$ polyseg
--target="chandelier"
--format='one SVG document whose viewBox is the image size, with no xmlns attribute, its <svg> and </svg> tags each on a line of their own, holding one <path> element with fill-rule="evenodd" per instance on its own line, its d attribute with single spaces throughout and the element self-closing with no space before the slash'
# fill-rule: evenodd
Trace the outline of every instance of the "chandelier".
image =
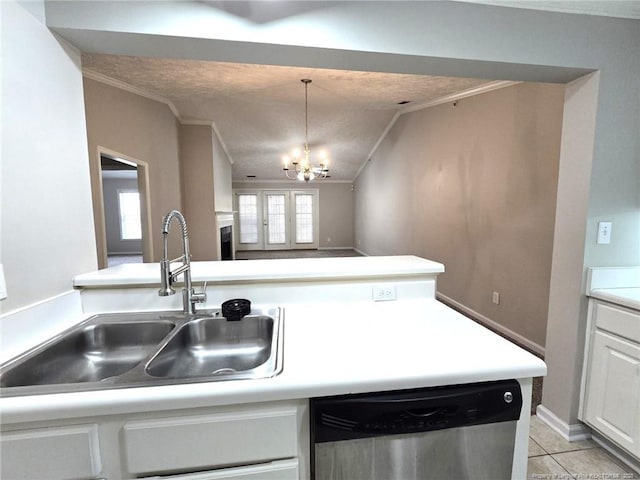
<svg viewBox="0 0 640 480">
<path fill-rule="evenodd" d="M 299 149 L 294 149 L 291 155 L 291 161 L 288 155 L 283 157 L 283 171 L 286 177 L 292 180 L 298 180 L 308 182 L 317 178 L 320 179 L 327 178 L 329 170 L 328 167 L 328 159 L 325 151 L 319 153 L 319 165 L 313 165 L 310 160 L 310 150 L 308 144 L 308 93 L 307 95 L 308 85 L 313 81 L 309 79 L 302 79 L 301 81 L 305 87 L 305 140 L 302 153 Z M 290 160 L 295 174 L 294 176 L 290 175 L 289 164 Z"/>
</svg>

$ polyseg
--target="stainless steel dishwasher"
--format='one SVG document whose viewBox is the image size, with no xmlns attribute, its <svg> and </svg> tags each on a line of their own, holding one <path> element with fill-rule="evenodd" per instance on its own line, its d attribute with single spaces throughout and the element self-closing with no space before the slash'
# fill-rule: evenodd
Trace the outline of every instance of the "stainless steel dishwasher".
<svg viewBox="0 0 640 480">
<path fill-rule="evenodd" d="M 464 479 L 483 480 L 511 479 L 516 426 L 522 406 L 521 390 L 517 380 L 508 380 L 441 387 L 317 398 L 311 400 L 311 431 L 312 457 L 311 466 L 312 480 L 460 480 Z"/>
</svg>

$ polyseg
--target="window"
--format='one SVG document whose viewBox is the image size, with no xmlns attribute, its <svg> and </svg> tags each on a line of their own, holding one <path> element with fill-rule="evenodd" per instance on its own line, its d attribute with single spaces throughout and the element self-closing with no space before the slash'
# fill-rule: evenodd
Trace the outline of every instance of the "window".
<svg viewBox="0 0 640 480">
<path fill-rule="evenodd" d="M 140 200 L 138 191 L 124 190 L 118 190 L 118 205 L 120 225 L 120 236 L 121 240 L 141 240 L 141 223 Z"/>
<path fill-rule="evenodd" d="M 238 194 L 238 206 L 239 228 L 240 232 L 239 237 L 239 242 L 242 244 L 254 244 L 258 242 L 258 219 L 257 194 Z"/>
</svg>

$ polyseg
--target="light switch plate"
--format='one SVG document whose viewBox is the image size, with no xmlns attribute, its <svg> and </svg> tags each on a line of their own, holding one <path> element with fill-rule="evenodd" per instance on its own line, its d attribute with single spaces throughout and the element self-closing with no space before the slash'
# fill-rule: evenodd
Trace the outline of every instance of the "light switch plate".
<svg viewBox="0 0 640 480">
<path fill-rule="evenodd" d="M 612 222 L 599 222 L 598 225 L 597 244 L 610 244 L 611 240 L 611 236 Z"/>
</svg>

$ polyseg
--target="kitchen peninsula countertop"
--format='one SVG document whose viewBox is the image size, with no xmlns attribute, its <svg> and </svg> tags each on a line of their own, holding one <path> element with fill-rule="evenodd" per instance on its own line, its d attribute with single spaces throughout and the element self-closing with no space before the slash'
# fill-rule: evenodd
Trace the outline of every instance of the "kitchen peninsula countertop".
<svg viewBox="0 0 640 480">
<path fill-rule="evenodd" d="M 206 281 L 211 284 L 222 283 L 239 283 L 317 280 L 345 280 L 363 278 L 381 278 L 411 276 L 423 274 L 438 274 L 444 272 L 444 264 L 409 255 L 399 256 L 338 257 L 326 258 L 254 260 L 232 261 L 215 261 L 191 262 L 191 271 L 192 281 L 197 283 Z M 158 285 L 160 280 L 160 268 L 158 263 L 141 263 L 137 264 L 125 264 L 76 276 L 73 285 L 80 288 L 94 288 L 114 286 L 123 287 Z"/>
<path fill-rule="evenodd" d="M 126 413 L 141 411 L 154 411 L 293 399 L 342 394 L 414 388 L 516 378 L 529 378 L 546 374 L 546 366 L 541 360 L 434 299 L 391 302 L 347 303 L 305 305 L 284 305 L 285 326 L 284 335 L 284 370 L 277 377 L 259 380 L 221 381 L 178 385 L 128 388 L 94 391 L 0 398 L 3 422 L 33 421 Z"/>
</svg>

